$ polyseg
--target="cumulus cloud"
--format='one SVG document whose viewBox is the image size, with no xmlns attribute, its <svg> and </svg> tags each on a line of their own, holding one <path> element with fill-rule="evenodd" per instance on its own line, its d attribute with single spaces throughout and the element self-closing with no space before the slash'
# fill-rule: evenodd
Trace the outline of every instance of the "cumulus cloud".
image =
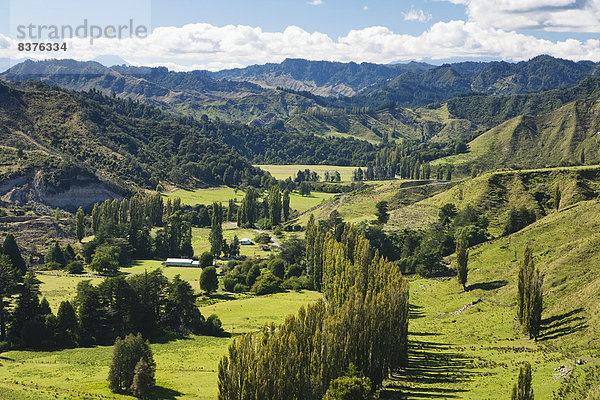
<svg viewBox="0 0 600 400">
<path fill-rule="evenodd" d="M 432 16 L 431 14 L 427 14 L 423 11 L 424 10 L 411 8 L 409 12 L 405 13 L 403 13 L 404 19 L 404 20 L 409 21 L 427 22 L 431 20 Z"/>
<path fill-rule="evenodd" d="M 25 53 L 17 51 L 17 41 L 0 34 L 0 57 L 16 58 L 27 57 L 42 59 L 50 57 L 71 58 L 82 60 L 89 60 L 101 55 L 118 55 L 133 65 L 166 66 L 175 70 L 209 69 L 214 70 L 281 61 L 289 57 L 317 60 L 368 62 L 385 63 L 410 60 L 441 60 L 453 58 L 493 58 L 517 61 L 528 59 L 540 54 L 547 54 L 568 59 L 600 61 L 600 40 L 592 39 L 584 41 L 570 39 L 559 41 L 540 39 L 530 35 L 483 26 L 475 22 L 458 20 L 435 23 L 420 35 L 398 34 L 383 26 L 376 26 L 350 31 L 347 35 L 335 38 L 319 32 L 310 32 L 295 26 L 290 26 L 280 32 L 265 32 L 261 28 L 242 25 L 216 26 L 204 23 L 191 24 L 180 27 L 157 27 L 147 38 L 97 39 L 92 46 L 87 39 L 76 38 L 67 40 L 69 51 L 56 53 Z"/>
<path fill-rule="evenodd" d="M 451 2 L 455 4 L 462 4 L 466 6 L 468 16 L 470 21 L 475 22 L 485 27 L 492 27 L 507 30 L 537 30 L 571 32 L 600 32 L 600 0 L 437 0 Z"/>
<path fill-rule="evenodd" d="M 323 4 L 323 0 L 312 0 L 307 4 L 318 6 L 316 5 L 321 5 Z"/>
</svg>

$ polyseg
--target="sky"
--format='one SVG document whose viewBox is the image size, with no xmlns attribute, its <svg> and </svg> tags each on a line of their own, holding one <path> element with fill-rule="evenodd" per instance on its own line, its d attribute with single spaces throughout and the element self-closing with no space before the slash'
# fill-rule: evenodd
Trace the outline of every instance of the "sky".
<svg viewBox="0 0 600 400">
<path fill-rule="evenodd" d="M 174 70 L 208 69 L 215 70 L 282 61 L 286 58 L 303 58 L 317 60 L 387 63 L 421 61 L 437 64 L 465 60 L 492 60 L 521 61 L 543 54 L 574 60 L 600 61 L 600 0 L 266 0 L 107 0 L 94 2 L 86 0 L 0 0 L 0 59 L 13 64 L 23 59 L 70 58 L 81 60 L 123 60 L 134 65 L 165 66 Z M 66 43 L 67 51 L 25 51 L 24 43 L 41 41 Z M 78 38 L 68 33 L 80 27 Z M 121 34 L 115 34 L 121 25 Z"/>
</svg>

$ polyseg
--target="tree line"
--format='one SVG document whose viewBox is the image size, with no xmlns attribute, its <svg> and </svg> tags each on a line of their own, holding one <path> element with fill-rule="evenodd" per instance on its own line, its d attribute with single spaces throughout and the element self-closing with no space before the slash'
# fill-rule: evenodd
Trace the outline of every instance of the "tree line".
<svg viewBox="0 0 600 400">
<path fill-rule="evenodd" d="M 237 339 L 229 348 L 229 354 L 221 360 L 218 373 L 219 399 L 278 399 L 285 398 L 308 399 L 323 398 L 333 380 L 344 375 L 351 365 L 355 366 L 360 375 L 369 378 L 375 387 L 380 385 L 390 371 L 401 366 L 406 359 L 408 319 L 408 284 L 398 268 L 374 251 L 367 240 L 355 227 L 346 226 L 338 239 L 334 230 L 307 236 L 307 258 L 311 269 L 321 268 L 312 274 L 326 300 L 301 309 L 296 316 L 289 316 L 281 326 L 266 325 L 260 334 L 247 334 Z"/>
</svg>

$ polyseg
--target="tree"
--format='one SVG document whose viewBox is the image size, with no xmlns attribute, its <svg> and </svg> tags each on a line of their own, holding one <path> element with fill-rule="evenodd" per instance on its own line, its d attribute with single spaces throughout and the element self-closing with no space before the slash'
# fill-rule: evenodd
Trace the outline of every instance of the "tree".
<svg viewBox="0 0 600 400">
<path fill-rule="evenodd" d="M 15 272 L 19 273 L 23 277 L 27 271 L 27 266 L 22 256 L 19 248 L 16 242 L 14 235 L 9 233 L 6 237 L 3 244 L 2 252 L 8 256 Z"/>
<path fill-rule="evenodd" d="M 290 214 L 290 191 L 286 188 L 283 194 L 282 201 L 282 205 L 283 221 L 286 222 L 289 220 Z"/>
<path fill-rule="evenodd" d="M 144 358 L 141 358 L 135 367 L 134 371 L 134 375 L 133 382 L 131 387 L 131 391 L 134 396 L 140 399 L 147 399 L 151 393 L 154 388 L 155 384 L 155 371 L 148 363 Z"/>
<path fill-rule="evenodd" d="M 356 368 L 351 364 L 347 374 L 331 381 L 328 389 L 323 398 L 323 400 L 372 400 L 375 398 L 371 391 L 371 382 L 369 378 L 360 377 Z"/>
<path fill-rule="evenodd" d="M 278 278 L 283 279 L 285 275 L 285 263 L 283 259 L 279 258 L 275 258 L 269 262 L 269 271 Z"/>
<path fill-rule="evenodd" d="M 280 225 L 281 221 L 282 202 L 280 190 L 278 185 L 273 185 L 270 190 L 269 197 L 268 196 L 269 215 L 273 226 Z"/>
<path fill-rule="evenodd" d="M 90 268 L 94 271 L 104 275 L 113 275 L 117 273 L 119 269 L 119 265 L 118 261 L 115 256 L 107 252 L 101 251 L 97 251 L 94 255 L 91 263 Z"/>
<path fill-rule="evenodd" d="M 230 256 L 235 257 L 239 256 L 240 252 L 240 243 L 237 235 L 234 235 L 234 237 L 231 243 L 230 242 L 229 250 Z"/>
<path fill-rule="evenodd" d="M 450 224 L 454 218 L 458 213 L 457 209 L 455 205 L 451 203 L 448 203 L 441 207 L 441 208 L 439 212 L 439 220 L 441 224 L 445 226 Z"/>
<path fill-rule="evenodd" d="M 141 359 L 147 364 L 152 376 L 155 369 L 155 364 L 151 350 L 148 342 L 143 340 L 142 336 L 138 333 L 137 335 L 129 334 L 122 340 L 119 336 L 114 343 L 113 356 L 108 378 L 109 382 L 109 387 L 112 391 L 117 393 L 131 390 L 134 380 L 136 367 Z"/>
<path fill-rule="evenodd" d="M 459 283 L 462 285 L 465 291 L 467 290 L 466 286 L 468 270 L 467 268 L 468 258 L 468 242 L 466 233 L 468 229 L 463 228 L 460 234 L 458 239 L 456 248 L 457 262 L 457 270 Z"/>
<path fill-rule="evenodd" d="M 100 206 L 96 203 L 93 208 L 92 211 L 91 215 L 92 225 L 92 231 L 96 234 L 100 226 L 101 222 L 101 217 Z"/>
<path fill-rule="evenodd" d="M 558 184 L 555 186 L 554 199 L 553 198 L 556 211 L 558 211 L 560 206 L 561 196 L 561 192 L 560 187 Z"/>
<path fill-rule="evenodd" d="M 514 384 L 511 399 L 514 400 L 534 400 L 534 396 L 533 389 L 531 386 L 532 379 L 531 366 L 529 362 L 524 362 L 519 371 L 518 381 Z"/>
<path fill-rule="evenodd" d="M 59 307 L 57 315 L 57 345 L 64 347 L 70 347 L 75 345 L 77 340 L 78 320 L 74 309 L 69 301 L 62 301 Z"/>
<path fill-rule="evenodd" d="M 281 283 L 281 279 L 277 277 L 269 271 L 267 271 L 259 276 L 256 280 L 252 288 L 252 290 L 258 295 L 262 295 L 274 293 L 279 291 Z"/>
<path fill-rule="evenodd" d="M 8 307 L 10 303 L 10 298 L 14 293 L 17 286 L 16 274 L 9 257 L 3 253 L 0 257 L 0 343 L 6 339 L 6 331 L 8 316 Z"/>
<path fill-rule="evenodd" d="M 299 187 L 299 191 L 300 195 L 305 196 L 310 196 L 311 192 L 311 186 L 310 184 L 306 182 L 302 182 Z"/>
<path fill-rule="evenodd" d="M 518 316 L 525 332 L 529 333 L 530 337 L 537 340 L 541 327 L 541 318 L 543 307 L 543 296 L 542 292 L 543 278 L 535 267 L 532 255 L 531 250 L 528 246 L 525 250 L 523 261 L 520 265 L 518 277 L 518 299 L 519 303 Z"/>
<path fill-rule="evenodd" d="M 46 255 L 44 260 L 46 264 L 54 262 L 59 264 L 63 269 L 67 263 L 63 252 L 57 241 L 49 249 L 48 253 Z"/>
<path fill-rule="evenodd" d="M 199 265 L 202 269 L 203 268 L 214 265 L 213 264 L 213 259 L 214 261 L 213 254 L 210 252 L 205 252 L 200 255 L 199 260 Z"/>
<path fill-rule="evenodd" d="M 222 221 L 223 215 L 223 211 L 221 203 L 214 202 L 213 205 L 213 212 L 211 224 L 211 231 L 209 235 L 209 241 L 211 245 L 211 252 L 214 257 L 219 257 L 222 251 L 223 239 Z"/>
<path fill-rule="evenodd" d="M 203 269 L 201 274 L 200 281 L 200 288 L 209 294 L 217 290 L 218 288 L 218 279 L 216 270 L 214 266 L 210 266 Z"/>
<path fill-rule="evenodd" d="M 382 224 L 386 224 L 389 220 L 388 205 L 387 201 L 382 200 L 376 204 L 377 211 L 375 215 L 377 216 L 378 222 Z"/>
<path fill-rule="evenodd" d="M 76 236 L 79 242 L 82 240 L 85 234 L 85 215 L 82 207 L 79 207 L 76 214 Z"/>
</svg>

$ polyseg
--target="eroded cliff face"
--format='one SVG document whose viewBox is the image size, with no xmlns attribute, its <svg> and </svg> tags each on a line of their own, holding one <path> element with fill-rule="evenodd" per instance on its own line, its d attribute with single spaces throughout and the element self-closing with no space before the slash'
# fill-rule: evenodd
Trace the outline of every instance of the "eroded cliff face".
<svg viewBox="0 0 600 400">
<path fill-rule="evenodd" d="M 81 174 L 76 174 L 71 178 L 62 180 L 58 186 L 49 185 L 43 181 L 43 171 L 38 171 L 30 176 L 14 179 L 8 182 L 0 182 L 0 195 L 4 201 L 12 203 L 19 202 L 22 204 L 31 203 L 40 203 L 55 208 L 60 208 L 69 211 L 75 210 L 79 207 L 90 208 L 94 203 L 101 202 L 107 199 L 121 199 L 120 195 L 109 188 L 103 183 L 93 176 Z"/>
</svg>

